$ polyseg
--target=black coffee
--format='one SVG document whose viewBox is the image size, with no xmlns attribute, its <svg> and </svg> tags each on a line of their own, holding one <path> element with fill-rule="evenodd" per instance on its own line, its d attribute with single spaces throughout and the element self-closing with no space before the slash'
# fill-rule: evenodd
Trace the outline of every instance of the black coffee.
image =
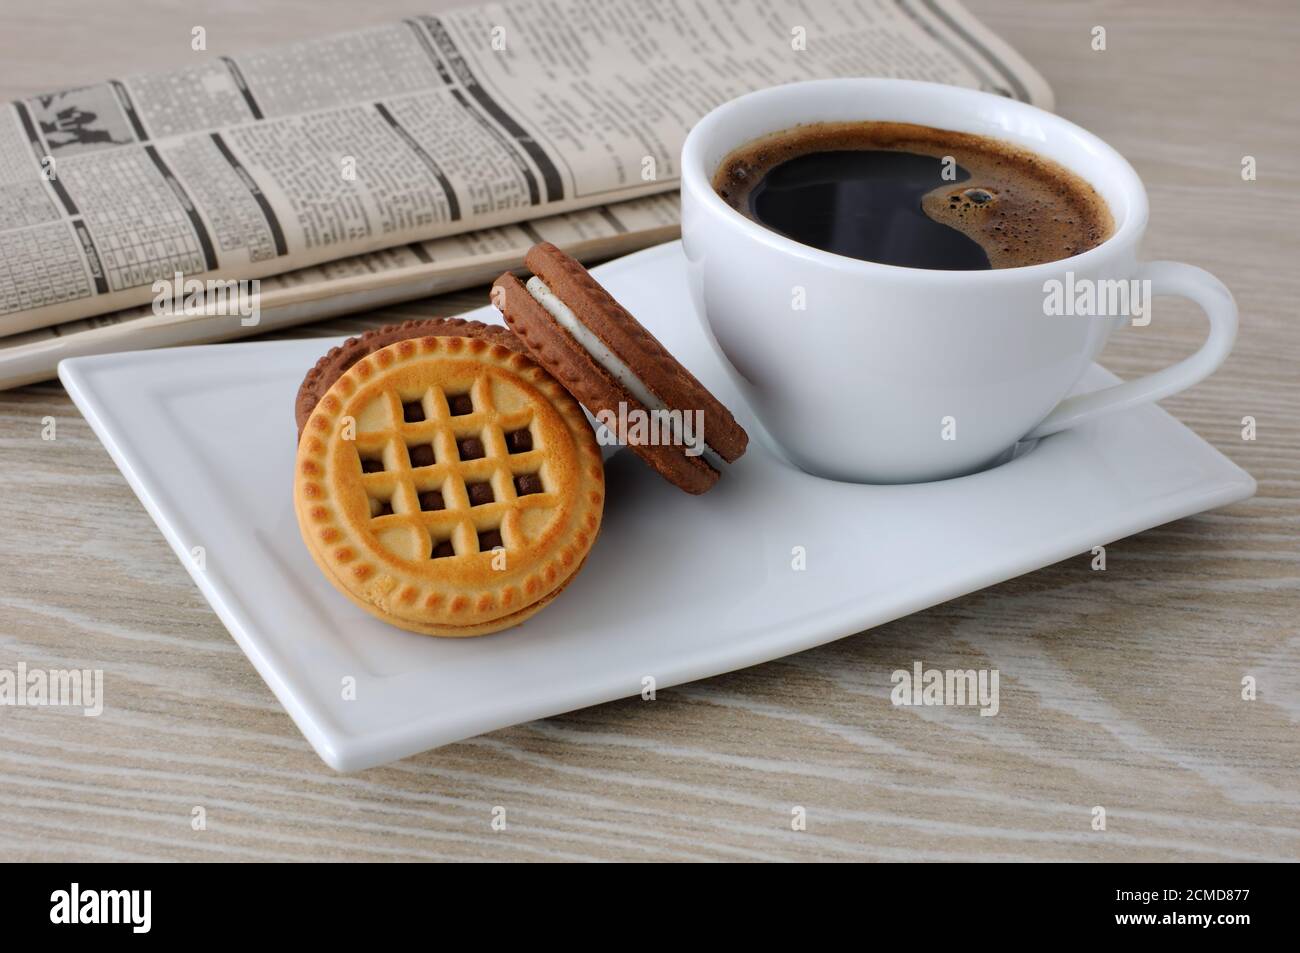
<svg viewBox="0 0 1300 953">
<path fill-rule="evenodd" d="M 925 269 L 966 270 L 1014 267 L 1064 259 L 1097 246 L 1113 233 L 1113 220 L 1105 203 L 1088 182 L 1051 160 L 992 138 L 902 123 L 854 122 L 806 124 L 750 142 L 725 158 L 714 175 L 713 188 L 731 206 L 758 223 L 809 246 L 860 260 Z"/>
</svg>

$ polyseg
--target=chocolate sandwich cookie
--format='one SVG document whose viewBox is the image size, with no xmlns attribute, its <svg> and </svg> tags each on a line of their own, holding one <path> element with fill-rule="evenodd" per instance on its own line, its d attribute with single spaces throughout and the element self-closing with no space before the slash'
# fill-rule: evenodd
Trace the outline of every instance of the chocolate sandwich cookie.
<svg viewBox="0 0 1300 953">
<path fill-rule="evenodd" d="M 718 481 L 722 462 L 732 463 L 745 452 L 748 436 L 731 413 L 576 261 L 549 243 L 533 245 L 524 262 L 533 275 L 525 284 L 508 272 L 493 284 L 492 301 L 534 360 L 558 379 L 588 410 L 611 430 L 629 420 L 635 425 L 616 435 L 670 482 L 690 493 L 703 493 Z M 652 422 L 638 431 L 637 421 Z"/>
<path fill-rule="evenodd" d="M 526 350 L 508 328 L 457 318 L 432 318 L 406 321 L 399 325 L 389 325 L 367 331 L 329 350 L 306 375 L 298 391 L 295 404 L 295 415 L 300 440 L 307 421 L 321 398 L 343 374 L 362 358 L 398 341 L 429 336 L 454 336 L 482 339 L 492 344 L 499 344 L 513 351 L 526 354 Z"/>
</svg>

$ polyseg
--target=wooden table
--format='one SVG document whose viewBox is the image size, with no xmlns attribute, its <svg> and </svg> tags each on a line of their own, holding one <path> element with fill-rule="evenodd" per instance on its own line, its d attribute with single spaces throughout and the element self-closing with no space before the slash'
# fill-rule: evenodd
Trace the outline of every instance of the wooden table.
<svg viewBox="0 0 1300 953">
<path fill-rule="evenodd" d="M 1191 261 L 1213 270 L 1239 297 L 1243 328 L 1233 356 L 1213 378 L 1164 405 L 1259 479 L 1258 498 L 1152 530 L 1109 547 L 1107 572 L 1093 572 L 1085 555 L 810 652 L 703 682 L 501 731 L 354 776 L 337 776 L 320 762 L 212 612 L 58 384 L 0 394 L 0 667 L 103 667 L 109 704 L 97 720 L 66 709 L 0 708 L 0 848 L 7 859 L 871 859 L 1280 860 L 1300 857 L 1300 599 L 1300 342 L 1297 335 L 1300 118 L 1300 15 L 1291 0 L 1242 6 L 1205 0 L 1162 14 L 1159 3 L 1045 5 L 1031 0 L 969 0 L 972 10 L 1042 70 L 1058 95 L 1058 112 L 1098 132 L 1130 158 L 1150 187 L 1153 215 L 1146 256 Z M 239 49 L 391 19 L 437 0 L 229 2 L 210 15 L 161 0 L 43 1 L 0 11 L 0 95 L 9 98 L 186 61 L 191 26 L 207 27 L 209 48 Z M 888 674 L 918 658 L 937 668 L 999 668 L 1002 712 L 984 720 L 965 709 L 891 707 Z M 1129 378 L 1192 352 L 1203 332 L 1199 315 L 1171 302 L 1150 328 L 1117 334 L 1104 363 Z M 453 313 L 485 302 L 483 289 L 396 309 L 402 314 Z M 302 330 L 328 336 L 392 320 L 391 311 Z M 1257 157 L 1258 181 L 1241 180 L 1242 156 Z M 1091 51 L 1092 26 L 1107 27 L 1107 51 Z M 1242 417 L 1258 419 L 1258 440 L 1242 441 Z M 45 415 L 58 419 L 57 441 L 40 439 Z M 1244 675 L 1258 680 L 1258 700 L 1241 699 Z M 507 807 L 507 830 L 492 830 L 493 807 Z M 807 809 L 807 830 L 791 830 L 794 806 Z M 1106 808 L 1106 831 L 1091 828 L 1096 805 Z M 193 808 L 205 808 L 207 830 L 192 829 Z"/>
</svg>

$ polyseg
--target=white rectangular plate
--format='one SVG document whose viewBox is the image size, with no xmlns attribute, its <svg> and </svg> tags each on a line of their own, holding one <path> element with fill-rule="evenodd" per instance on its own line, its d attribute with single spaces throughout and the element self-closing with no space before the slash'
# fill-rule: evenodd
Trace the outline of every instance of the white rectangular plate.
<svg viewBox="0 0 1300 953">
<path fill-rule="evenodd" d="M 292 401 L 302 377 L 333 340 L 233 344 L 88 357 L 64 361 L 58 370 L 68 391 L 227 628 L 326 763 L 341 771 L 362 769 L 494 729 L 640 693 L 645 675 L 660 689 L 783 656 L 851 634 L 1165 522 L 1251 496 L 1254 479 L 1157 406 L 1145 406 L 1051 437 L 1008 464 L 973 476 L 934 484 L 882 487 L 825 482 L 794 469 L 771 449 L 714 352 L 689 300 L 680 245 L 672 242 L 596 268 L 597 278 L 730 407 L 753 436 L 749 451 L 708 494 L 695 498 L 673 488 L 626 451 L 607 461 L 608 498 L 602 534 L 582 573 L 553 605 L 515 630 L 477 639 L 441 640 L 392 629 L 352 605 L 317 571 L 300 538 L 290 498 L 296 439 Z M 1089 390 L 1115 379 L 1095 366 L 1079 386 Z M 356 678 L 356 700 L 343 700 L 343 678 Z M 792 569 L 793 547 L 804 547 L 806 570 Z M 487 306 L 466 316 L 496 322 L 498 314 Z M 205 558 L 201 570 L 189 554 L 201 545 Z"/>
</svg>

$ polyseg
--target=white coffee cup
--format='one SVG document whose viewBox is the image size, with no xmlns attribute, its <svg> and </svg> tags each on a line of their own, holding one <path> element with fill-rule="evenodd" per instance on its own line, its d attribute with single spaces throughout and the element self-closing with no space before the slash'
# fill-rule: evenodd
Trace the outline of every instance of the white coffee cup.
<svg viewBox="0 0 1300 953">
<path fill-rule="evenodd" d="M 801 469 L 829 478 L 874 483 L 922 482 L 972 473 L 1005 459 L 1020 440 L 1045 436 L 1184 389 L 1212 373 L 1229 354 L 1237 328 L 1237 306 L 1223 284 L 1202 269 L 1175 262 L 1138 262 L 1137 253 L 1149 216 L 1144 186 L 1127 161 L 1097 136 L 1049 112 L 995 95 L 946 85 L 888 79 L 832 79 L 762 89 L 717 107 L 691 129 L 682 151 L 682 235 L 693 298 L 767 431 Z M 905 268 L 857 260 L 803 245 L 751 221 L 727 205 L 712 189 L 711 179 L 726 154 L 760 136 L 804 123 L 849 120 L 898 121 L 993 136 L 1052 159 L 1088 180 L 1106 201 L 1116 222 L 1113 236 L 1091 250 L 1065 260 L 1011 269 L 956 271 Z M 1066 398 L 1116 329 L 1131 318 L 1047 315 L 1044 308 L 1050 281 L 1068 281 L 1150 280 L 1153 294 L 1183 296 L 1199 304 L 1209 319 L 1209 338 L 1195 355 L 1146 377 Z"/>
</svg>

